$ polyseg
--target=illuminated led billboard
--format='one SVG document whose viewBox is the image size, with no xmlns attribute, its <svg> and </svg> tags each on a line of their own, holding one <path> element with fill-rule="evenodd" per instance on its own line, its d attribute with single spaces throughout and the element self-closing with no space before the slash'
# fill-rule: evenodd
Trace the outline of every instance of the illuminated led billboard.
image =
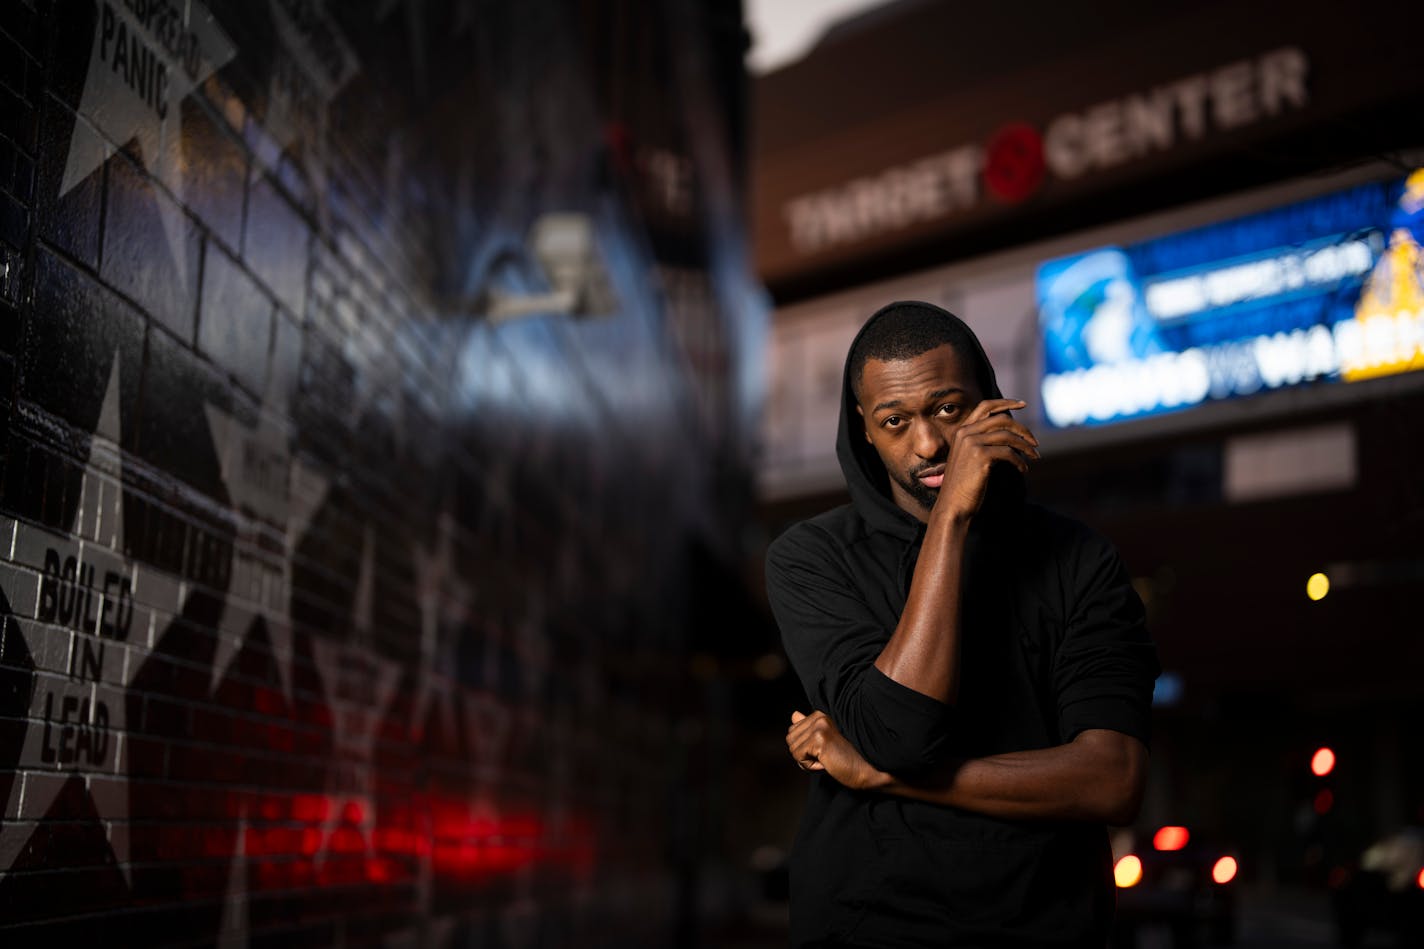
<svg viewBox="0 0 1424 949">
<path fill-rule="evenodd" d="M 1365 379 L 1424 368 L 1424 172 L 1422 168 L 1403 180 L 1361 186 L 1284 207 L 1124 247 L 1108 247 L 1042 264 L 1037 273 L 1037 295 L 1044 356 L 1042 399 L 1045 418 L 1055 427 L 1097 425 L 1161 413 L 1284 387 Z"/>
</svg>

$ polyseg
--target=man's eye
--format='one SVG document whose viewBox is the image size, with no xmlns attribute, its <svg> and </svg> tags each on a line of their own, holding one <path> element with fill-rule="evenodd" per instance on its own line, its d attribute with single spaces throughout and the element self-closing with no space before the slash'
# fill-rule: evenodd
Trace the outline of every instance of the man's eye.
<svg viewBox="0 0 1424 949">
<path fill-rule="evenodd" d="M 903 420 L 900 416 L 896 416 L 892 415 L 884 419 L 881 423 L 883 427 L 890 428 L 895 428 L 899 426 Z"/>
<path fill-rule="evenodd" d="M 952 416 L 957 414 L 960 410 L 960 406 L 953 403 L 948 403 L 941 406 L 938 414 Z"/>
</svg>

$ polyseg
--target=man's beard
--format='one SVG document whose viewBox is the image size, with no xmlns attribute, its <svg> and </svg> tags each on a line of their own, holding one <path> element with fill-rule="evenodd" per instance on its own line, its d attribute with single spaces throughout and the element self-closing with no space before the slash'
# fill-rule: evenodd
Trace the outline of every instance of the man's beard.
<svg viewBox="0 0 1424 949">
<path fill-rule="evenodd" d="M 894 476 L 896 483 L 911 497 L 923 506 L 926 511 L 932 510 L 941 489 L 930 487 L 920 480 L 915 472 L 903 479 L 899 476 Z M 924 465 L 916 471 L 919 472 L 934 466 L 933 465 Z"/>
</svg>

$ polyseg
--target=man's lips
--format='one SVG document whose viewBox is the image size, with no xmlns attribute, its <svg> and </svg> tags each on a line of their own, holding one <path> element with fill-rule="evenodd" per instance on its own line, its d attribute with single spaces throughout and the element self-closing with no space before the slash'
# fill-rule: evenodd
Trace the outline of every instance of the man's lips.
<svg viewBox="0 0 1424 949">
<path fill-rule="evenodd" d="M 925 469 L 917 473 L 917 478 L 926 486 L 932 488 L 939 488 L 943 480 L 946 465 L 940 464 Z"/>
</svg>

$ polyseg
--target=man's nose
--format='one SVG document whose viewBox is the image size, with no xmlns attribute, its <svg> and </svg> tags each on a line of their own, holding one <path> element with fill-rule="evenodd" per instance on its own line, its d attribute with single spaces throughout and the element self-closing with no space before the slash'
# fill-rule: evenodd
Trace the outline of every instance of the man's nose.
<svg viewBox="0 0 1424 949">
<path fill-rule="evenodd" d="M 919 457 L 932 461 L 941 457 L 946 447 L 947 442 L 943 434 L 935 424 L 924 422 L 916 426 L 914 434 L 914 450 Z"/>
</svg>

